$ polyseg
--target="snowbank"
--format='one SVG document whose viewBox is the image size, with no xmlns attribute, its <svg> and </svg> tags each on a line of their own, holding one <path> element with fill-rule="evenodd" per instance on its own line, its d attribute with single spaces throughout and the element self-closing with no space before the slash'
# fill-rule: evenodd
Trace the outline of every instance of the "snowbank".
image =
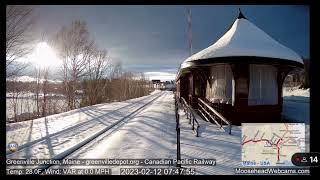
<svg viewBox="0 0 320 180">
<path fill-rule="evenodd" d="M 294 88 L 284 88 L 283 93 L 284 98 L 286 96 L 295 96 L 310 97 L 310 91 L 309 87 L 308 89 L 300 89 L 296 87 Z"/>
</svg>

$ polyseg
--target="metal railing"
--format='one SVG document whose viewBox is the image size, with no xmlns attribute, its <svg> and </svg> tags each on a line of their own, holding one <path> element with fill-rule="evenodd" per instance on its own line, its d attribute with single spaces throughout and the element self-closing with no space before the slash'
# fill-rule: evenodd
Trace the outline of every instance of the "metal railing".
<svg viewBox="0 0 320 180">
<path fill-rule="evenodd" d="M 228 133 L 231 134 L 231 130 L 232 126 L 231 122 L 229 121 L 224 117 L 217 111 L 209 105 L 202 100 L 203 99 L 198 98 L 198 109 L 202 116 L 209 122 L 210 122 L 210 119 L 217 125 L 221 128 L 223 129 L 223 125 L 225 124 L 228 125 Z M 218 118 L 220 121 L 219 123 L 217 120 Z M 226 131 L 225 128 L 224 130 Z"/>
<path fill-rule="evenodd" d="M 197 137 L 199 137 L 199 130 L 200 126 L 196 118 L 195 117 L 194 112 L 193 114 L 192 110 L 183 97 L 181 97 L 182 105 L 182 107 L 184 111 L 186 114 L 187 119 L 189 119 L 189 124 L 193 125 L 192 126 L 192 129 L 196 134 Z"/>
<path fill-rule="evenodd" d="M 179 106 L 179 102 L 176 96 L 176 93 L 174 93 L 175 105 L 175 109 L 176 123 L 177 139 L 177 162 L 180 162 L 181 158 L 180 143 L 180 128 L 179 113 L 178 114 Z M 179 163 L 178 163 L 175 165 L 179 168 L 181 168 L 181 164 Z"/>
</svg>

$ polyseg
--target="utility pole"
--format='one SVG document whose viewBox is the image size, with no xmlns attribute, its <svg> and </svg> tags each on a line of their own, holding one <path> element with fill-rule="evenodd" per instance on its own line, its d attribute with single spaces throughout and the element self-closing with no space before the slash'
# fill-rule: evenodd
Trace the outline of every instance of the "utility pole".
<svg viewBox="0 0 320 180">
<path fill-rule="evenodd" d="M 191 9 L 189 6 L 187 9 L 188 17 L 187 16 L 188 25 L 188 39 L 189 47 L 190 57 L 193 53 L 192 52 L 192 20 Z"/>
</svg>

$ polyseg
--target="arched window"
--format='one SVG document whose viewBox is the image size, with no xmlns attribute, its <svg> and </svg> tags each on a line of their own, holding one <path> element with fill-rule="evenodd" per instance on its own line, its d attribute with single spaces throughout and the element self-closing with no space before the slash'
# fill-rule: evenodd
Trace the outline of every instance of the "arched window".
<svg viewBox="0 0 320 180">
<path fill-rule="evenodd" d="M 277 68 L 271 65 L 261 65 L 251 64 L 250 67 L 250 75 L 249 94 L 248 105 L 274 105 L 278 103 L 278 95 L 277 74 Z"/>
</svg>

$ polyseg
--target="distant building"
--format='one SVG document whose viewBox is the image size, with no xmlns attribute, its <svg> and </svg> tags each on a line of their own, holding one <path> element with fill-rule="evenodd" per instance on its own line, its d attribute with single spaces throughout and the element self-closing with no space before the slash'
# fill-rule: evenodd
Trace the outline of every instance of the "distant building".
<svg viewBox="0 0 320 180">
<path fill-rule="evenodd" d="M 161 87 L 161 81 L 159 80 L 152 80 L 154 90 L 155 89 L 160 89 Z"/>
</svg>

